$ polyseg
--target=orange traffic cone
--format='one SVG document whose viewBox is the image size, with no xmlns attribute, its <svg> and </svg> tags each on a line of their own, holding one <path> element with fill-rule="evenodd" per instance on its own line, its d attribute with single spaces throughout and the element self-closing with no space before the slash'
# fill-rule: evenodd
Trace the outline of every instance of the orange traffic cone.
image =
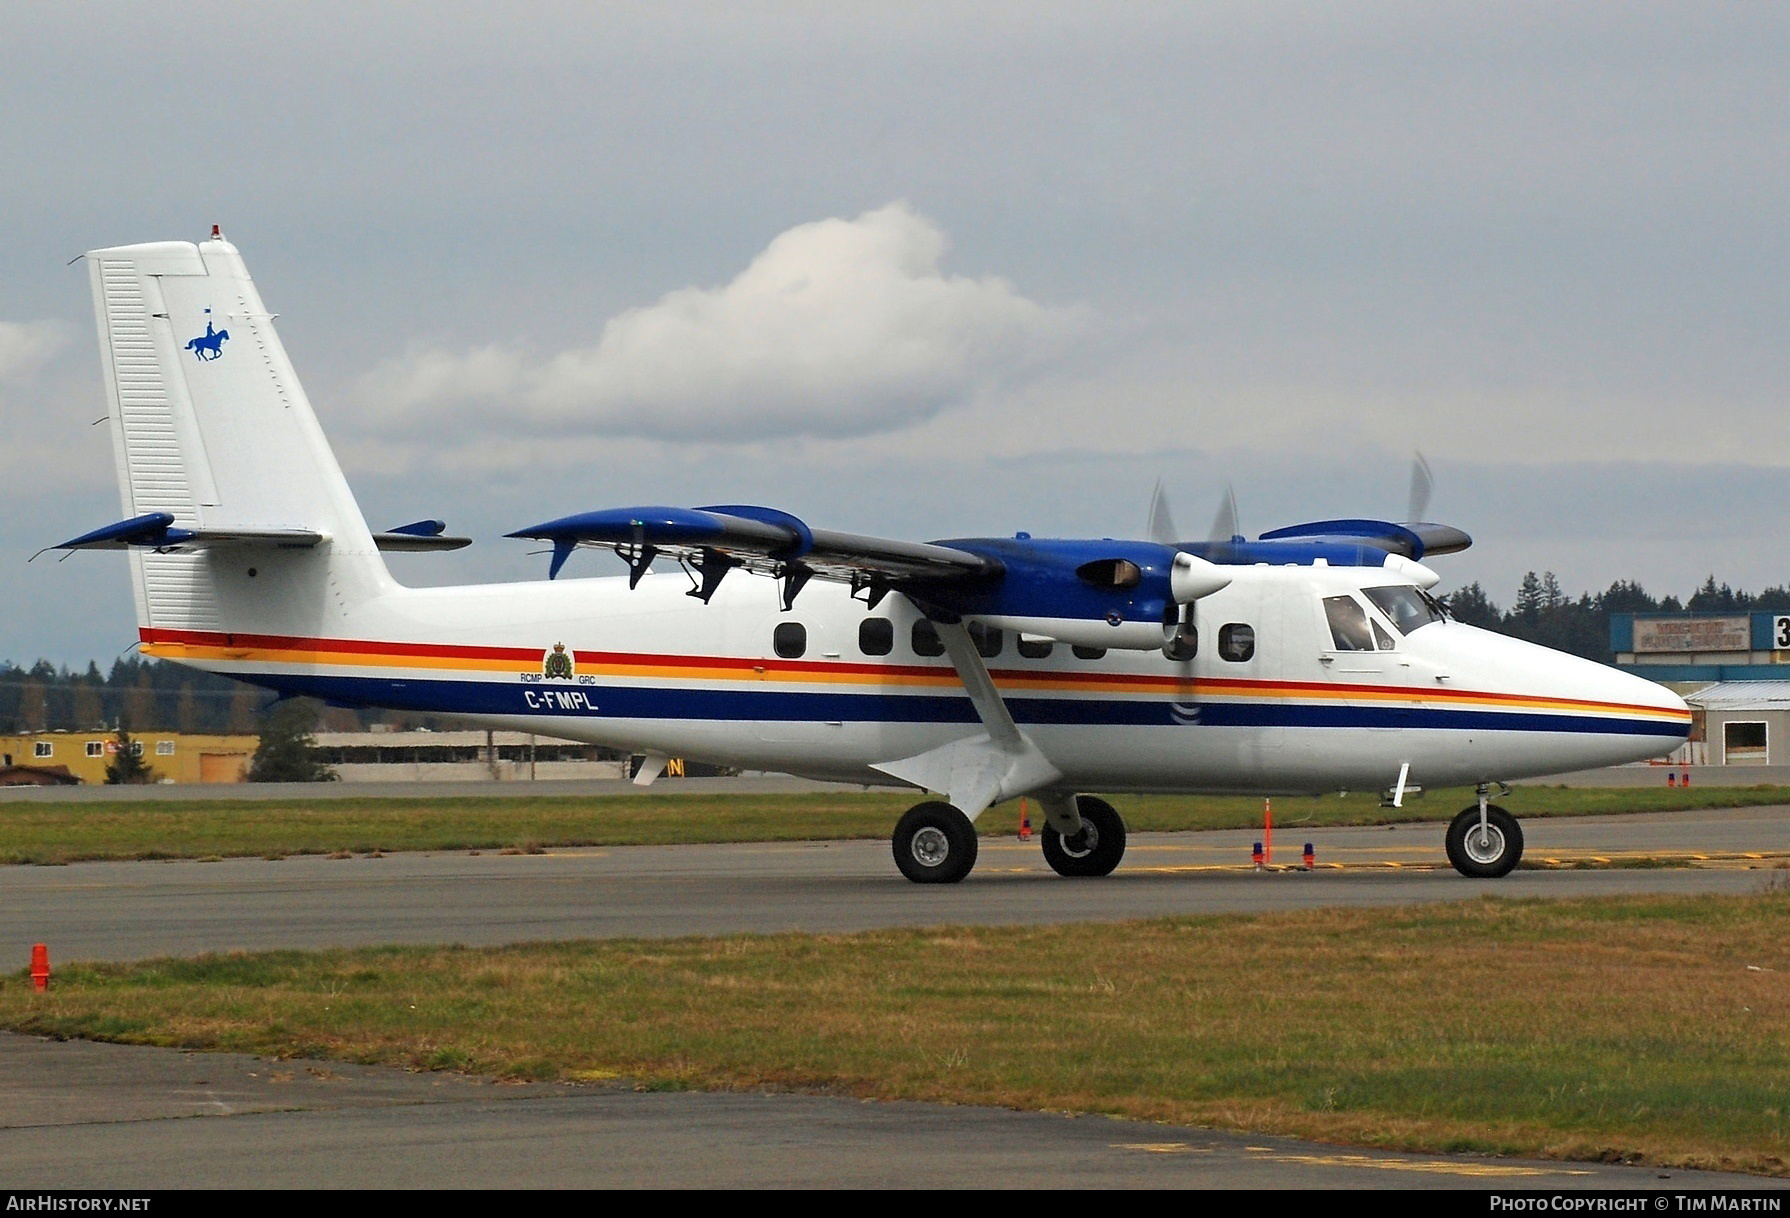
<svg viewBox="0 0 1790 1218">
<path fill-rule="evenodd" d="M 49 983 L 50 971 L 47 948 L 46 944 L 38 943 L 32 947 L 30 971 L 35 990 L 39 992 L 46 991 Z"/>
<path fill-rule="evenodd" d="M 1021 818 L 1018 835 L 1020 840 L 1029 840 L 1032 835 L 1032 828 L 1030 823 L 1028 807 L 1026 800 L 1022 798 L 1021 803 Z"/>
</svg>

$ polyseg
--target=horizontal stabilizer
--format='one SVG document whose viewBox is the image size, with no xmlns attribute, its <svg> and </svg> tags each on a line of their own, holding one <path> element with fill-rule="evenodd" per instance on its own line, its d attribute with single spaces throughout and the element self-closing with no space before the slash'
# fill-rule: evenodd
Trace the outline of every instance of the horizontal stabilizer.
<svg viewBox="0 0 1790 1218">
<path fill-rule="evenodd" d="M 53 547 L 62 550 L 93 549 L 127 549 L 137 546 L 159 549 L 224 545 L 271 545 L 283 548 L 313 548 L 326 539 L 322 532 L 302 529 L 190 529 L 175 527 L 173 515 L 163 512 L 153 512 L 105 526 Z"/>
<path fill-rule="evenodd" d="M 379 551 L 396 552 L 427 552 L 459 549 L 471 545 L 471 538 L 445 535 L 446 523 L 439 520 L 421 520 L 372 535 Z"/>
</svg>

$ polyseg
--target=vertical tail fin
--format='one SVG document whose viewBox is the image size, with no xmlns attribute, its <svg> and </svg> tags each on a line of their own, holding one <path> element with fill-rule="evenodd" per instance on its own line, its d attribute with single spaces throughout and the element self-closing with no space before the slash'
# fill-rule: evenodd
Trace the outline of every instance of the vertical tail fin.
<svg viewBox="0 0 1790 1218">
<path fill-rule="evenodd" d="M 140 627 L 147 629 L 282 633 L 326 624 L 319 619 L 391 584 L 375 544 L 238 252 L 215 233 L 204 243 L 165 242 L 95 250 L 88 256 L 125 515 L 168 512 L 179 530 L 310 530 L 326 538 L 314 551 L 237 545 L 171 554 L 131 549 Z"/>
</svg>

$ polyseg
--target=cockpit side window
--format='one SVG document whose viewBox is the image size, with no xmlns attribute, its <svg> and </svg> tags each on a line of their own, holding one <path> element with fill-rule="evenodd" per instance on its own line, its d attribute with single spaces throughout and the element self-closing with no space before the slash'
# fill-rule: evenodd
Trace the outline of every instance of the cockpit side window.
<svg viewBox="0 0 1790 1218">
<path fill-rule="evenodd" d="M 1373 631 L 1379 650 L 1386 651 L 1394 650 L 1396 645 L 1392 636 L 1378 621 L 1370 617 L 1369 621 Z"/>
<path fill-rule="evenodd" d="M 1373 651 L 1376 647 L 1365 610 L 1354 598 L 1346 595 L 1323 598 L 1323 605 L 1332 636 L 1334 647 L 1336 651 Z"/>
<path fill-rule="evenodd" d="M 1413 586 L 1396 585 L 1363 589 L 1364 593 L 1373 604 L 1381 610 L 1401 633 L 1407 635 L 1430 623 L 1444 620 L 1445 613 L 1435 600 Z"/>
</svg>

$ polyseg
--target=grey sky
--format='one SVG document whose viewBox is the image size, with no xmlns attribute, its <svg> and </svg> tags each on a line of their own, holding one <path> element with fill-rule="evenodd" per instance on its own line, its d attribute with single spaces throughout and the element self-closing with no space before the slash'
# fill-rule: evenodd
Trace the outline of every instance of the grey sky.
<svg viewBox="0 0 1790 1218">
<path fill-rule="evenodd" d="M 33 549 L 117 517 L 85 277 L 67 258 L 106 243 L 199 236 L 216 220 L 241 247 L 375 526 L 437 514 L 480 539 L 464 554 L 404 562 L 411 580 L 538 577 L 543 562 L 500 533 L 569 510 L 638 502 L 768 501 L 828 525 L 922 538 L 990 532 L 1139 533 L 1155 478 L 1166 478 L 1183 528 L 1202 533 L 1228 479 L 1250 533 L 1311 516 L 1400 512 L 1410 450 L 1422 447 L 1438 473 L 1432 513 L 1476 534 L 1474 550 L 1438 563 L 1450 585 L 1476 578 L 1506 602 L 1523 570 L 1554 568 L 1574 590 L 1626 576 L 1681 594 L 1708 572 L 1754 587 L 1790 580 L 1776 519 L 1790 492 L 1786 304 L 1790 302 L 1790 10 L 1768 5 L 736 5 L 272 6 L 187 11 L 131 4 L 13 4 L 0 22 L 0 659 L 108 660 L 134 638 L 122 563 L 104 554 L 23 566 Z M 835 283 L 816 313 L 779 313 L 746 290 L 765 261 L 792 284 Z M 850 256 L 801 235 L 845 232 L 867 214 L 912 216 L 897 244 Z M 699 317 L 703 377 L 657 376 L 682 334 Z M 669 325 L 616 354 L 632 319 Z"/>
</svg>

